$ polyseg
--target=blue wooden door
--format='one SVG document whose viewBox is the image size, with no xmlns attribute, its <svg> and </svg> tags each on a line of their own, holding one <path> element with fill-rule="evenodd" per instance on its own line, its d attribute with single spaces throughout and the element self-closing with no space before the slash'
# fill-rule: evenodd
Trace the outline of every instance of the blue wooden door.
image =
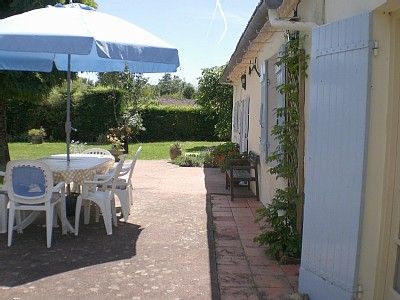
<svg viewBox="0 0 400 300">
<path fill-rule="evenodd" d="M 303 235 L 302 258 L 300 273 L 300 291 L 309 294 L 310 299 L 338 300 L 353 299 L 357 292 L 357 284 L 360 234 L 364 193 L 364 181 L 369 109 L 371 44 L 371 14 L 364 14 L 319 27 L 312 31 L 312 49 L 310 65 L 310 99 L 308 105 L 308 122 L 306 132 L 305 179 L 305 205 Z"/>
</svg>

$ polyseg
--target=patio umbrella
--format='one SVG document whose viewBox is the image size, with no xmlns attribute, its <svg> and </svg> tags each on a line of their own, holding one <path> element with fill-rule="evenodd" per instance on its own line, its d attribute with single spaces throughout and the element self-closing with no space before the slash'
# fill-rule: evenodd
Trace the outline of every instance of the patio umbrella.
<svg viewBox="0 0 400 300">
<path fill-rule="evenodd" d="M 58 70 L 67 71 L 67 113 L 65 126 L 67 147 L 67 158 L 69 162 L 71 125 L 70 118 L 70 105 L 71 97 L 70 93 L 71 73 L 80 71 L 97 72 L 123 71 L 127 65 L 131 72 L 140 73 L 175 72 L 179 66 L 178 50 L 152 34 L 133 24 L 121 19 L 98 11 L 87 5 L 73 3 L 65 5 L 60 4 L 30 11 L 22 14 L 13 16 L 0 20 L 0 70 L 51 72 L 54 65 Z"/>
</svg>

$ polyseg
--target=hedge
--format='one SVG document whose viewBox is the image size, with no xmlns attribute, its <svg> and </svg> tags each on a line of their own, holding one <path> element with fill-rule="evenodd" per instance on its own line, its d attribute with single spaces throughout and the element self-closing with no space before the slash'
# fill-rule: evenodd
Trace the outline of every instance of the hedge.
<svg viewBox="0 0 400 300">
<path fill-rule="evenodd" d="M 217 138 L 214 132 L 215 121 L 206 114 L 202 108 L 190 106 L 151 106 L 146 108 L 142 111 L 143 123 L 146 130 L 140 133 L 138 137 L 138 141 L 165 141 L 178 140 L 182 141 L 189 140 L 216 140 Z"/>
<path fill-rule="evenodd" d="M 217 138 L 214 133 L 215 121 L 210 117 L 199 107 L 171 106 L 151 106 L 143 109 L 142 114 L 145 131 L 135 138 L 139 141 L 192 140 L 216 140 Z M 108 129 L 116 125 L 114 114 L 113 96 L 118 100 L 122 99 L 123 92 L 105 88 L 95 87 L 73 95 L 73 102 L 71 114 L 72 127 L 79 129 L 71 134 L 71 138 L 83 142 L 96 142 L 101 135 L 105 135 Z M 34 128 L 44 127 L 47 133 L 47 140 L 60 141 L 65 140 L 64 126 L 65 122 L 66 106 L 65 94 L 61 94 L 51 101 L 46 101 L 40 104 L 25 102 L 9 101 L 7 109 L 7 130 L 11 141 L 20 141 L 27 140 L 27 130 Z M 117 105 L 116 110 L 117 117 L 122 114 L 121 107 Z"/>
<path fill-rule="evenodd" d="M 114 96 L 119 100 L 123 93 L 106 88 L 93 88 L 72 96 L 71 118 L 72 126 L 79 130 L 71 133 L 71 139 L 89 142 L 96 142 L 100 135 L 107 133 L 108 128 L 115 126 L 114 108 L 112 99 Z M 65 94 L 63 94 L 55 101 L 49 101 L 39 104 L 28 102 L 23 102 L 9 101 L 7 108 L 7 129 L 11 140 L 25 140 L 28 129 L 43 127 L 46 131 L 49 140 L 60 141 L 65 139 L 65 133 L 66 103 Z M 116 109 L 117 115 L 121 114 L 119 105 Z"/>
</svg>

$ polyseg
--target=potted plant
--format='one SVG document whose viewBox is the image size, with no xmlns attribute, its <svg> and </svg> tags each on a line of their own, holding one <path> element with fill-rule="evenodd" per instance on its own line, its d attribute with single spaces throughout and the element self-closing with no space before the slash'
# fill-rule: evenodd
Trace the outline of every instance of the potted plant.
<svg viewBox="0 0 400 300">
<path fill-rule="evenodd" d="M 28 136 L 30 137 L 32 145 L 33 144 L 39 144 L 43 143 L 43 140 L 46 135 L 46 133 L 43 127 L 38 128 L 40 129 L 30 129 L 28 132 Z"/>
<path fill-rule="evenodd" d="M 177 157 L 182 155 L 182 153 L 181 146 L 179 142 L 175 142 L 175 143 L 171 145 L 169 151 L 171 160 L 175 160 Z"/>
<path fill-rule="evenodd" d="M 227 160 L 232 159 L 238 159 L 243 157 L 240 153 L 238 144 L 231 142 L 226 142 L 226 143 L 219 145 L 212 150 L 213 164 L 217 166 L 222 170 L 220 171 L 225 171 L 227 166 Z"/>
<path fill-rule="evenodd" d="M 108 140 L 111 144 L 111 148 L 110 151 L 113 156 L 115 157 L 115 161 L 118 162 L 119 160 L 119 156 L 123 154 L 124 153 L 123 144 L 121 140 L 116 136 L 112 134 L 110 134 L 106 136 Z"/>
</svg>

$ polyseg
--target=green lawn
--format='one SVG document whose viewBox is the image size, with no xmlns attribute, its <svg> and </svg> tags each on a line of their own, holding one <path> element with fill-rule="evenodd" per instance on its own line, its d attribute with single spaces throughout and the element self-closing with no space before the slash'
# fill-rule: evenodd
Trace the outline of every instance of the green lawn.
<svg viewBox="0 0 400 300">
<path fill-rule="evenodd" d="M 37 145 L 26 143 L 9 143 L 10 153 L 12 160 L 21 159 L 35 159 L 55 154 L 66 153 L 66 143 L 45 143 Z M 169 146 L 174 142 L 156 142 L 152 143 L 129 144 L 129 158 L 132 158 L 137 148 L 142 144 L 143 148 L 139 159 L 148 160 L 152 160 L 169 159 Z M 222 142 L 215 142 L 197 141 L 195 142 L 181 142 L 182 149 L 187 152 L 197 152 L 211 146 L 219 145 Z M 110 145 L 88 145 L 84 148 L 98 147 L 99 148 L 110 149 Z"/>
</svg>

